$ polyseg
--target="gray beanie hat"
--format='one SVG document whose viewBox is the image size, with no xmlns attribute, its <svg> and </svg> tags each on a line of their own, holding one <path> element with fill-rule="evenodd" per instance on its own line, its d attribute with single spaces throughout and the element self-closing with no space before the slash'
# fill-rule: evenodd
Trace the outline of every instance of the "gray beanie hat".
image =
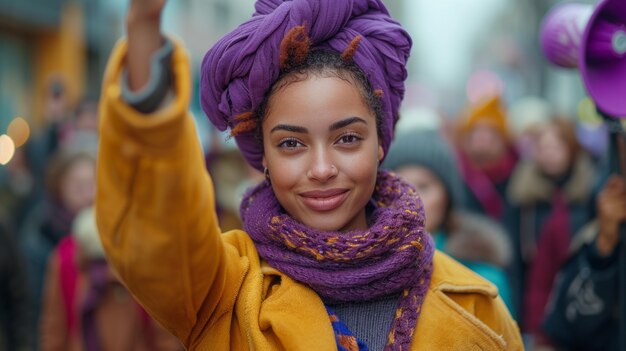
<svg viewBox="0 0 626 351">
<path fill-rule="evenodd" d="M 437 130 L 412 129 L 398 133 L 390 148 L 389 152 L 382 166 L 392 170 L 396 170 L 402 167 L 411 165 L 424 167 L 430 170 L 438 177 L 445 187 L 454 209 L 461 209 L 465 206 L 464 192 L 462 180 L 455 156 L 448 142 L 444 140 Z"/>
</svg>

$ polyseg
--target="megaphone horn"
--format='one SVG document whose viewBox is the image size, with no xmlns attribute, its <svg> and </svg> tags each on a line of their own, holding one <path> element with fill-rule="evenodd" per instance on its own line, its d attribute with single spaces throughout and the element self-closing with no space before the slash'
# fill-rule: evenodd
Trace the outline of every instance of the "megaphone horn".
<svg viewBox="0 0 626 351">
<path fill-rule="evenodd" d="M 589 40 L 586 51 L 587 56 L 589 61 L 598 63 L 607 61 L 611 61 L 623 58 L 626 54 L 626 26 L 623 24 L 619 24 L 607 21 L 599 21 L 595 24 L 595 28 L 589 32 Z"/>
<path fill-rule="evenodd" d="M 540 36 L 541 46 L 547 59 L 551 62 L 562 67 L 579 67 L 587 90 L 601 112 L 616 117 L 626 117 L 626 0 L 603 0 L 595 8 L 591 5 L 575 3 L 563 3 L 556 6 L 551 10 L 543 21 Z"/>
</svg>

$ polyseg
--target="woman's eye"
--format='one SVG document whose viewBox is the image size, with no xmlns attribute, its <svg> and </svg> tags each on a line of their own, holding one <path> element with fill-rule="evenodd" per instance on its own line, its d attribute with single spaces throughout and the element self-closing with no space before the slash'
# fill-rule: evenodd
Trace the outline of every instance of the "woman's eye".
<svg viewBox="0 0 626 351">
<path fill-rule="evenodd" d="M 341 136 L 339 139 L 339 143 L 344 144 L 351 144 L 359 141 L 363 139 L 362 138 L 355 134 L 348 134 Z"/>
<path fill-rule="evenodd" d="M 288 139 L 281 141 L 278 146 L 282 148 L 287 148 L 291 149 L 296 148 L 303 145 L 300 142 L 294 139 Z"/>
</svg>

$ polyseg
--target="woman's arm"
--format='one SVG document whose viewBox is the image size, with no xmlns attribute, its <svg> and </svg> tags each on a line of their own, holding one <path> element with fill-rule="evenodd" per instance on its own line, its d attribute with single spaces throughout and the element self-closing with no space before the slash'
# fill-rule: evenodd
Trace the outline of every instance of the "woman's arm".
<svg viewBox="0 0 626 351">
<path fill-rule="evenodd" d="M 180 44 L 175 44 L 171 62 L 174 100 L 154 113 L 142 114 L 125 102 L 121 92 L 122 70 L 127 69 L 131 89 L 139 88 L 149 80 L 148 60 L 163 42 L 160 33 L 158 43 L 154 41 L 159 25 L 149 21 L 134 27 L 137 14 L 133 12 L 137 5 L 143 10 L 142 14 L 155 14 L 147 9 L 158 9 L 159 18 L 164 0 L 134 0 L 129 11 L 128 42 L 119 44 L 110 60 L 105 75 L 100 109 L 101 117 L 96 208 L 98 227 L 109 261 L 129 289 L 151 315 L 189 346 L 216 320 L 229 314 L 245 270 L 245 264 L 234 247 L 223 244 L 215 212 L 212 184 L 204 166 L 203 157 L 193 121 L 187 112 L 191 91 L 189 60 Z"/>
<path fill-rule="evenodd" d="M 150 76 L 150 63 L 152 56 L 162 45 L 163 41 L 163 37 L 161 33 L 161 16 L 166 0 L 132 0 L 126 18 L 126 23 L 128 43 L 127 64 L 130 91 L 137 91 L 144 87 L 149 80 Z"/>
</svg>

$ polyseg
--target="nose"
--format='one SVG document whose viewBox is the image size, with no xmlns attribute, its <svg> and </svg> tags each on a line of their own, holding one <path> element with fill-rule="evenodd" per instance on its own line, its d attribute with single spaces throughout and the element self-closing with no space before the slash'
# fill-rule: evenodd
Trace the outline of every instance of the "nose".
<svg viewBox="0 0 626 351">
<path fill-rule="evenodd" d="M 309 168 L 307 172 L 307 176 L 309 179 L 324 183 L 336 177 L 338 173 L 338 169 L 332 161 L 332 158 L 328 151 L 322 150 L 318 150 L 314 153 L 310 163 Z"/>
</svg>

